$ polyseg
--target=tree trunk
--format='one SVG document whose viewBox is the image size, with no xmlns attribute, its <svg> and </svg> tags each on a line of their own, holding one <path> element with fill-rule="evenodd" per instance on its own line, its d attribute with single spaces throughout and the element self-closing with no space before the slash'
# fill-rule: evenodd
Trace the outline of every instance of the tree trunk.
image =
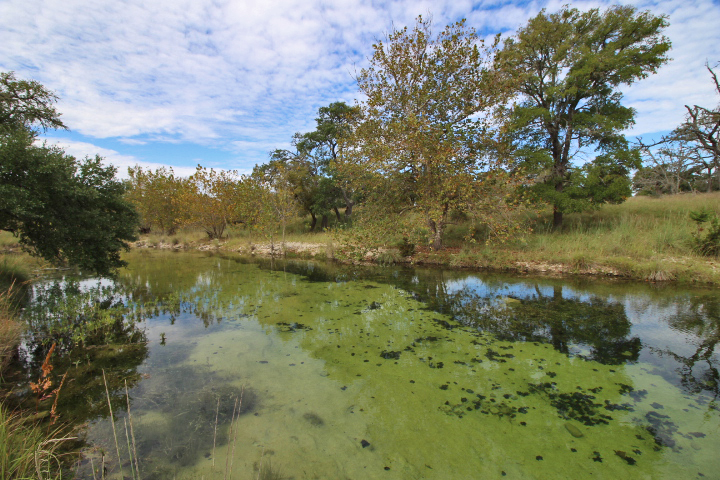
<svg viewBox="0 0 720 480">
<path fill-rule="evenodd" d="M 329 219 L 327 214 L 325 214 L 322 216 L 321 225 L 321 230 L 325 231 L 328 227 L 328 223 Z"/>
<path fill-rule="evenodd" d="M 450 206 L 446 203 L 443 207 L 443 211 L 440 218 L 437 222 L 430 218 L 428 220 L 428 224 L 432 233 L 432 249 L 436 251 L 443 249 L 442 239 L 447 220 L 447 214 Z"/>
<path fill-rule="evenodd" d="M 432 246 L 433 250 L 438 251 L 442 249 L 443 248 L 442 241 L 442 235 L 443 231 L 442 227 L 438 226 L 434 233 Z"/>
<path fill-rule="evenodd" d="M 311 221 L 310 227 L 310 231 L 313 232 L 315 228 L 317 221 L 317 219 L 314 213 L 312 212 L 310 212 L 312 220 Z"/>
<path fill-rule="evenodd" d="M 559 230 L 562 228 L 563 220 L 563 212 L 559 210 L 557 206 L 553 206 L 553 229 L 555 230 Z"/>
<path fill-rule="evenodd" d="M 352 199 L 352 195 L 347 191 L 343 188 L 341 188 L 341 192 L 346 205 L 345 216 L 346 221 L 350 219 L 352 213 L 352 209 L 355 203 Z"/>
<path fill-rule="evenodd" d="M 341 222 L 341 217 L 339 211 L 337 207 L 333 207 L 338 222 Z"/>
<path fill-rule="evenodd" d="M 709 166 L 708 169 L 708 181 L 707 192 L 710 193 L 712 192 L 712 187 L 713 181 L 712 170 Z"/>
</svg>

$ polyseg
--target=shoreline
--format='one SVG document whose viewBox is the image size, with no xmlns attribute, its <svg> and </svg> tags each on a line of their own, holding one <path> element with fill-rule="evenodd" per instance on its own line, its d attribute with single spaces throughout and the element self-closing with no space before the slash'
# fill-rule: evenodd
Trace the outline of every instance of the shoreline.
<svg viewBox="0 0 720 480">
<path fill-rule="evenodd" d="M 436 252 L 425 248 L 408 257 L 401 257 L 390 248 L 370 252 L 358 259 L 350 258 L 347 253 L 323 243 L 297 242 L 287 242 L 284 256 L 280 244 L 275 244 L 273 249 L 269 243 L 249 244 L 245 246 L 226 246 L 228 242 L 176 244 L 161 242 L 153 244 L 145 240 L 140 240 L 131 244 L 131 249 L 149 249 L 183 251 L 223 252 L 262 257 L 281 257 L 310 260 L 315 259 L 329 260 L 345 264 L 386 266 L 394 264 L 412 266 L 441 267 L 456 270 L 467 270 L 549 276 L 554 277 L 571 277 L 576 276 L 610 278 L 668 284 L 690 284 L 708 286 L 717 286 L 720 282 L 695 280 L 689 281 L 682 281 L 661 271 L 652 272 L 648 275 L 640 275 L 606 264 L 589 262 L 573 263 L 521 259 L 509 262 L 483 262 L 464 258 L 459 248 L 449 248 Z M 675 259 L 664 259 L 670 261 Z"/>
</svg>

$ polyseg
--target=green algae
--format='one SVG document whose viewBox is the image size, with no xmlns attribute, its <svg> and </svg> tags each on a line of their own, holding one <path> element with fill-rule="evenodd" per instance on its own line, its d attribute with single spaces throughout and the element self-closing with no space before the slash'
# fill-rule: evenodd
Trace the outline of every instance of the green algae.
<svg viewBox="0 0 720 480">
<path fill-rule="evenodd" d="M 131 393 L 143 467 L 151 478 L 222 478 L 228 455 L 235 461 L 234 478 L 255 478 L 262 465 L 271 465 L 290 478 L 306 478 L 480 478 L 691 478 L 717 469 L 718 419 L 710 384 L 696 392 L 682 388 L 682 382 L 641 355 L 642 345 L 624 308 L 601 296 L 583 300 L 563 297 L 552 284 L 533 300 L 446 289 L 437 297 L 422 293 L 444 284 L 436 278 L 411 291 L 412 281 L 379 282 L 341 272 L 328 275 L 313 267 L 312 275 L 268 270 L 250 262 L 213 257 L 160 255 L 156 261 L 131 262 L 127 277 L 161 295 L 179 294 L 183 307 L 174 313 L 146 323 L 150 352 L 138 371 L 147 376 Z M 233 402 L 243 390 L 253 393 L 252 405 L 237 418 L 236 437 L 230 437 Z M 110 450 L 107 420 L 90 427 L 89 440 Z M 211 443 L 216 411 L 219 417 L 215 450 Z M 168 260 L 174 266 L 183 257 L 183 263 L 169 276 Z M 166 345 L 159 345 L 160 332 L 168 332 Z"/>
</svg>

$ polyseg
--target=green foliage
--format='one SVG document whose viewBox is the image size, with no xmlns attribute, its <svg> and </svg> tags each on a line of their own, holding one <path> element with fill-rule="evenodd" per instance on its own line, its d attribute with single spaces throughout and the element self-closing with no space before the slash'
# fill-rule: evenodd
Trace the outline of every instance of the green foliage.
<svg viewBox="0 0 720 480">
<path fill-rule="evenodd" d="M 343 140 L 352 132 L 352 124 L 359 115 L 359 108 L 347 106 L 344 102 L 334 102 L 328 106 L 320 108 L 316 119 L 317 129 L 303 134 L 295 133 L 292 143 L 295 151 L 277 149 L 271 153 L 271 159 L 267 164 L 256 167 L 255 174 L 268 178 L 272 178 L 282 171 L 289 188 L 291 188 L 298 205 L 312 217 L 311 232 L 315 229 L 318 215 L 322 218 L 321 228 L 326 229 L 329 225 L 328 218 L 333 211 L 340 222 L 339 208 L 345 207 L 345 220 L 349 219 L 357 199 L 350 182 L 336 169 L 336 162 L 345 144 Z"/>
<path fill-rule="evenodd" d="M 56 111 L 54 104 L 58 98 L 55 94 L 37 82 L 30 80 L 20 80 L 16 79 L 13 72 L 0 72 L 0 129 L 4 134 L 11 130 L 24 129 L 37 129 L 41 130 L 66 128 L 60 119 L 60 114 Z"/>
<path fill-rule="evenodd" d="M 699 210 L 691 210 L 689 213 L 689 217 L 694 221 L 699 224 L 701 224 L 710 221 L 713 216 L 713 212 L 704 207 Z"/>
<path fill-rule="evenodd" d="M 415 244 L 411 243 L 407 237 L 403 237 L 402 241 L 397 245 L 399 252 L 402 257 L 405 257 L 414 255 L 416 248 Z"/>
<path fill-rule="evenodd" d="M 698 227 L 697 232 L 693 236 L 695 250 L 700 254 L 704 256 L 720 256 L 720 218 L 716 213 L 703 208 L 703 209 L 689 212 L 690 218 L 697 223 Z"/>
<path fill-rule="evenodd" d="M 497 102 L 498 94 L 487 65 L 489 53 L 473 29 L 467 27 L 463 21 L 448 26 L 437 35 L 433 35 L 430 22 L 419 16 L 413 29 L 393 30 L 384 41 L 375 44 L 369 67 L 362 70 L 358 77 L 359 89 L 368 97 L 363 106 L 362 124 L 355 130 L 353 147 L 342 158 L 347 177 L 354 177 L 373 208 L 391 211 L 396 215 L 415 209 L 421 214 L 416 218 L 431 230 L 427 241 L 437 249 L 442 247 L 444 231 L 453 210 L 464 210 L 476 200 L 486 172 L 494 167 L 493 162 L 485 156 L 488 138 L 483 115 Z"/>
<path fill-rule="evenodd" d="M 627 180 L 620 180 L 617 176 L 639 166 L 637 153 L 629 149 L 622 132 L 634 123 L 634 109 L 622 105 L 621 85 L 628 85 L 653 73 L 668 60 L 666 55 L 671 43 L 659 33 L 668 25 L 665 16 L 656 17 L 648 12 L 637 13 L 632 6 L 615 6 L 601 13 L 598 9 L 581 12 L 566 6 L 553 15 L 542 11 L 514 36 L 506 40 L 503 48 L 496 57 L 496 69 L 501 72 L 507 85 L 518 95 L 518 103 L 500 113 L 505 119 L 505 140 L 515 146 L 517 156 L 528 170 L 534 173 L 539 184 L 535 192 L 554 207 L 554 225 L 561 226 L 563 212 L 578 211 L 609 200 L 620 201 L 627 190 Z M 572 158 L 588 149 L 600 150 L 602 154 L 590 170 L 578 171 L 572 167 Z M 577 183 L 590 182 L 590 188 L 584 188 Z M 609 172 L 615 180 L 607 181 Z"/>
<path fill-rule="evenodd" d="M 186 219 L 187 213 L 182 208 L 182 196 L 183 190 L 186 186 L 187 180 L 174 175 L 172 168 L 161 167 L 155 170 L 144 170 L 139 166 L 128 168 L 129 180 L 129 186 L 126 197 L 133 205 L 139 214 L 141 227 L 148 231 L 157 228 L 162 232 L 173 235 Z"/>
<path fill-rule="evenodd" d="M 136 211 L 122 198 L 126 187 L 114 178 L 116 168 L 103 166 L 101 157 L 79 161 L 58 148 L 35 144 L 37 132 L 33 128 L 63 127 L 53 106 L 55 96 L 34 82 L 16 81 L 11 74 L 1 74 L 0 79 L 0 189 L 0 230 L 12 232 L 29 252 L 56 263 L 68 263 L 103 274 L 108 274 L 124 264 L 120 258 L 120 252 L 128 247 L 126 242 L 134 239 L 138 221 Z"/>
</svg>

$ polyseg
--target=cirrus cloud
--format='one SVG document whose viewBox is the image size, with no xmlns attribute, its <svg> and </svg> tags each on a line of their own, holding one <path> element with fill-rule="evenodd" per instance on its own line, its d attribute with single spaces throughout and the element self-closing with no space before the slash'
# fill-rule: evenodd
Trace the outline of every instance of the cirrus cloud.
<svg viewBox="0 0 720 480">
<path fill-rule="evenodd" d="M 352 74 L 367 63 L 374 41 L 393 28 L 411 24 L 417 14 L 432 15 L 437 28 L 463 17 L 486 38 L 499 31 L 508 36 L 542 8 L 553 11 L 562 7 L 563 0 L 521 2 L 469 1 L 285 0 L 266 2 L 218 0 L 130 0 L 121 2 L 104 0 L 6 0 L 0 4 L 0 36 L 0 70 L 15 70 L 19 78 L 34 78 L 58 93 L 64 121 L 74 132 L 73 142 L 95 145 L 112 138 L 129 147 L 147 143 L 193 143 L 214 152 L 214 163 L 247 170 L 265 159 L 273 146 L 286 148 L 293 132 L 313 129 L 317 108 L 339 99 L 350 103 L 359 96 Z M 682 120 L 685 104 L 716 105 L 717 99 L 703 64 L 720 62 L 720 10 L 712 0 L 669 1 L 631 1 L 639 9 L 669 16 L 670 25 L 666 33 L 673 42 L 672 61 L 651 77 L 625 89 L 626 103 L 638 110 L 637 121 L 629 135 L 644 135 L 670 130 Z M 611 6 L 607 1 L 576 2 L 573 6 L 582 9 Z M 128 154 L 117 149 L 107 156 L 119 162 Z M 139 162 L 160 163 L 146 157 L 134 159 Z"/>
</svg>

